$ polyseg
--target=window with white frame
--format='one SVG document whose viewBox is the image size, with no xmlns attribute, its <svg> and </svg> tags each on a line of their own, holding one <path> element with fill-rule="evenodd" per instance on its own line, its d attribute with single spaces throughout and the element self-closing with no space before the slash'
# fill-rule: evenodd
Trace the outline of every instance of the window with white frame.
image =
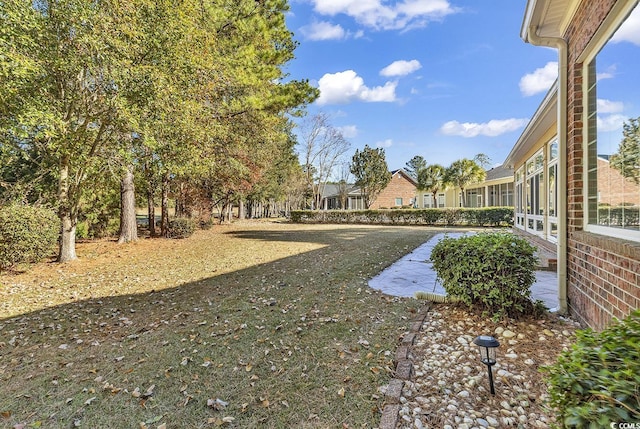
<svg viewBox="0 0 640 429">
<path fill-rule="evenodd" d="M 503 206 L 513 206 L 514 202 L 513 199 L 514 187 L 513 183 L 500 184 L 500 196 L 501 194 L 500 205 Z"/>
<path fill-rule="evenodd" d="M 482 207 L 482 188 L 477 189 L 467 190 L 465 193 L 465 201 L 467 207 L 472 208 Z"/>
<path fill-rule="evenodd" d="M 587 61 L 586 133 L 587 173 L 587 216 L 585 228 L 590 231 L 622 238 L 640 241 L 640 86 L 637 81 L 640 74 L 640 41 L 637 36 L 637 31 L 632 31 L 633 22 L 640 20 L 640 7 L 636 6 L 612 35 L 596 49 L 597 53 Z"/>
<path fill-rule="evenodd" d="M 396 197 L 395 200 L 395 206 L 402 206 L 403 204 L 403 199 L 400 197 Z"/>
<path fill-rule="evenodd" d="M 521 167 L 516 171 L 515 176 L 515 207 L 516 221 L 515 223 L 516 227 L 523 229 L 525 228 L 525 204 L 524 181 L 524 167 Z"/>
<path fill-rule="evenodd" d="M 525 167 L 525 187 L 526 209 L 526 230 L 537 235 L 542 235 L 544 232 L 544 199 L 545 195 L 544 186 L 544 154 L 542 149 L 527 161 Z"/>
<path fill-rule="evenodd" d="M 558 231 L 558 158 L 558 141 L 556 137 L 548 144 L 547 151 L 547 191 L 547 238 L 553 241 L 557 241 Z"/>
<path fill-rule="evenodd" d="M 441 208 L 445 207 L 445 194 L 443 193 L 439 193 L 437 197 L 438 207 Z"/>
</svg>

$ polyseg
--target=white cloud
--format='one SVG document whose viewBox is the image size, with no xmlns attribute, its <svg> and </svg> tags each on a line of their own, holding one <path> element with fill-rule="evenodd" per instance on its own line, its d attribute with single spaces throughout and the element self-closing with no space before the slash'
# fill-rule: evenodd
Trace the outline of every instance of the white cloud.
<svg viewBox="0 0 640 429">
<path fill-rule="evenodd" d="M 454 12 L 448 1 L 444 0 L 406 0 L 396 6 L 399 12 L 411 17 L 418 16 L 424 16 L 441 17 Z"/>
<path fill-rule="evenodd" d="M 612 115 L 600 116 L 599 114 L 597 117 L 597 128 L 599 132 L 605 132 L 614 131 L 620 129 L 620 131 L 623 127 L 624 122 L 628 119 L 626 116 L 618 114 L 614 114 Z"/>
<path fill-rule="evenodd" d="M 318 83 L 320 95 L 317 101 L 318 105 L 331 104 L 341 104 L 348 103 L 352 101 L 377 102 L 392 102 L 396 100 L 395 90 L 398 82 L 388 82 L 383 86 L 379 86 L 370 88 L 365 85 L 363 78 L 357 75 L 355 71 L 351 70 L 345 71 L 332 74 L 327 73 L 321 77 Z"/>
<path fill-rule="evenodd" d="M 456 8 L 452 7 L 447 0 L 407 0 L 388 5 L 379 0 L 312 0 L 316 13 L 333 16 L 339 14 L 344 14 L 353 18 L 361 25 L 378 30 L 400 29 L 410 27 L 422 27 L 431 21 L 440 19 L 450 14 L 457 12 Z"/>
<path fill-rule="evenodd" d="M 519 85 L 521 92 L 524 96 L 531 96 L 541 92 L 547 92 L 557 78 L 558 74 L 558 62 L 549 62 L 542 68 L 536 69 L 533 73 L 527 74 L 521 78 Z"/>
<path fill-rule="evenodd" d="M 306 39 L 314 41 L 331 40 L 340 40 L 347 37 L 347 33 L 342 26 L 337 24 L 335 25 L 325 21 L 315 22 L 300 28 L 301 33 L 305 36 Z"/>
<path fill-rule="evenodd" d="M 631 14 L 617 31 L 611 39 L 611 42 L 617 43 L 626 41 L 638 46 L 640 46 L 640 6 L 637 6 Z"/>
<path fill-rule="evenodd" d="M 596 79 L 598 82 L 605 79 L 610 79 L 615 77 L 617 70 L 617 64 L 613 64 L 606 68 L 606 70 L 596 74 Z"/>
<path fill-rule="evenodd" d="M 386 139 L 386 140 L 378 142 L 375 145 L 375 147 L 380 148 L 388 148 L 392 146 L 393 145 L 393 141 L 390 139 Z"/>
<path fill-rule="evenodd" d="M 605 99 L 597 99 L 597 113 L 618 113 L 624 110 L 624 102 L 617 102 Z"/>
<path fill-rule="evenodd" d="M 475 137 L 479 135 L 493 137 L 501 135 L 506 133 L 511 132 L 523 127 L 528 123 L 528 119 L 522 119 L 510 118 L 512 119 L 498 120 L 492 120 L 486 123 L 461 123 L 457 121 L 450 121 L 443 124 L 440 130 L 443 134 L 461 136 L 467 138 Z"/>
<path fill-rule="evenodd" d="M 347 125 L 345 126 L 337 127 L 337 130 L 341 132 L 342 135 L 346 138 L 353 138 L 357 136 L 358 134 L 358 130 L 356 125 Z"/>
<path fill-rule="evenodd" d="M 380 75 L 389 77 L 394 76 L 402 76 L 407 75 L 415 71 L 419 70 L 422 66 L 418 60 L 412 60 L 408 61 L 404 60 L 398 60 L 400 61 L 395 61 L 381 70 Z"/>
</svg>

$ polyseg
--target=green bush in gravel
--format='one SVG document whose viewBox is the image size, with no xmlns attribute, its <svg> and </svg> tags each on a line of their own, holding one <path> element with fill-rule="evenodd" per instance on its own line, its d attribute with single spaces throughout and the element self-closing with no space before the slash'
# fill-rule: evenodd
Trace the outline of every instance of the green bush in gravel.
<svg viewBox="0 0 640 429">
<path fill-rule="evenodd" d="M 537 263 L 535 248 L 525 240 L 509 233 L 482 233 L 455 238 L 445 237 L 434 246 L 431 255 L 431 262 L 448 295 L 474 308 L 478 308 L 496 321 L 506 316 L 514 317 L 535 312 L 541 308 L 540 304 L 534 305 L 531 299 L 531 286 L 535 281 L 535 271 Z"/>
<path fill-rule="evenodd" d="M 55 247 L 60 232 L 59 221 L 55 213 L 51 209 L 17 204 L 0 207 L 0 269 L 9 269 L 20 263 L 31 263 L 36 262 L 51 254 Z"/>
<path fill-rule="evenodd" d="M 616 323 L 599 333 L 589 329 L 576 332 L 577 340 L 570 350 L 561 353 L 556 364 L 541 368 L 549 384 L 549 404 L 557 411 L 561 425 L 565 428 L 597 428 L 610 427 L 612 423 L 640 422 L 640 308 L 625 319 Z"/>
<path fill-rule="evenodd" d="M 189 218 L 177 218 L 170 220 L 167 232 L 167 238 L 180 239 L 190 237 L 194 233 L 196 228 L 196 224 L 194 220 Z"/>
</svg>

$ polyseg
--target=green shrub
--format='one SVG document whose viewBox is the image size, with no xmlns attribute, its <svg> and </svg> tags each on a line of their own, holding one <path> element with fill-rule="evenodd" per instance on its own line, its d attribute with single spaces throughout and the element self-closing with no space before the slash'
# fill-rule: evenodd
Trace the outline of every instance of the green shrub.
<svg viewBox="0 0 640 429">
<path fill-rule="evenodd" d="M 525 240 L 509 233 L 482 233 L 458 238 L 444 238 L 435 245 L 430 256 L 433 266 L 448 295 L 482 311 L 497 320 L 506 316 L 515 317 L 537 311 L 540 307 L 532 303 L 530 287 L 535 281 L 536 260 L 534 247 Z"/>
<path fill-rule="evenodd" d="M 212 228 L 214 224 L 214 219 L 212 218 L 205 220 L 200 219 L 199 224 L 200 229 L 204 230 L 208 230 Z"/>
<path fill-rule="evenodd" d="M 406 208 L 367 210 L 317 210 L 290 211 L 290 220 L 295 223 L 331 223 L 411 225 L 453 225 L 476 226 L 508 226 L 513 225 L 514 209 L 510 207 L 490 207 L 486 208 L 426 208 L 422 209 Z"/>
<path fill-rule="evenodd" d="M 640 422 L 640 309 L 634 311 L 629 317 L 612 325 L 600 333 L 589 330 L 577 331 L 577 340 L 570 350 L 561 353 L 555 365 L 543 367 L 549 387 L 549 404 L 557 411 L 562 427 L 598 428 L 609 427 L 612 422 Z"/>
<path fill-rule="evenodd" d="M 170 220 L 167 232 L 167 238 L 180 239 L 190 237 L 194 232 L 196 228 L 195 221 L 189 218 L 177 218 Z"/>
<path fill-rule="evenodd" d="M 0 269 L 6 269 L 11 268 L 20 263 L 31 263 L 36 262 L 51 254 L 58 239 L 60 227 L 59 221 L 54 211 L 44 208 L 15 204 L 0 208 Z"/>
<path fill-rule="evenodd" d="M 81 221 L 77 223 L 76 228 L 76 239 L 84 239 L 89 238 L 89 229 L 88 222 L 86 221 Z"/>
<path fill-rule="evenodd" d="M 485 226 L 492 225 L 496 226 L 503 225 L 512 225 L 514 213 L 513 208 L 509 207 L 488 207 L 484 208 L 474 208 L 460 209 L 460 214 L 463 222 L 472 225 Z"/>
<path fill-rule="evenodd" d="M 461 224 L 462 217 L 461 214 L 460 209 L 452 208 L 445 208 L 440 210 L 444 211 L 443 212 L 443 218 L 446 224 L 448 225 L 452 225 Z"/>
</svg>

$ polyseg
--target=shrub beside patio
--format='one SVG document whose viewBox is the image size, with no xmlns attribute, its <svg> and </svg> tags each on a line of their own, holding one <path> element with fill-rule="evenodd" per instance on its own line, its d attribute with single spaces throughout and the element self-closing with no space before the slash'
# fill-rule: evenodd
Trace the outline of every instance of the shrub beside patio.
<svg viewBox="0 0 640 429">
<path fill-rule="evenodd" d="M 506 316 L 517 317 L 527 314 L 540 314 L 543 309 L 540 303 L 532 303 L 530 286 L 535 282 L 535 272 L 537 264 L 536 249 L 525 240 L 510 233 L 496 232 L 469 235 L 458 238 L 444 238 L 435 245 L 431 254 L 431 262 L 448 296 L 482 312 L 496 321 Z"/>
</svg>

